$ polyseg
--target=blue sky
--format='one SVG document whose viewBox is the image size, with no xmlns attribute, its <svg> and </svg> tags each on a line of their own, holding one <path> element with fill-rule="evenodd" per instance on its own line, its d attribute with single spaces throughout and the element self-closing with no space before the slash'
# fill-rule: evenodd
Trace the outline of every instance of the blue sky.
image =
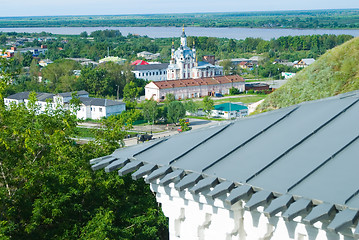
<svg viewBox="0 0 359 240">
<path fill-rule="evenodd" d="M 255 0 L 251 1 L 245 0 L 179 0 L 175 1 L 171 0 L 135 0 L 131 1 L 127 0 L 12 0 L 7 0 L 1 3 L 1 7 L 2 11 L 0 16 L 4 17 L 9 16 L 41 16 L 64 15 L 106 15 L 129 14 L 175 13 L 208 12 L 231 12 L 254 11 L 289 10 L 326 9 L 336 9 L 359 8 L 359 0 L 302 0 L 298 1 L 282 0 Z"/>
</svg>

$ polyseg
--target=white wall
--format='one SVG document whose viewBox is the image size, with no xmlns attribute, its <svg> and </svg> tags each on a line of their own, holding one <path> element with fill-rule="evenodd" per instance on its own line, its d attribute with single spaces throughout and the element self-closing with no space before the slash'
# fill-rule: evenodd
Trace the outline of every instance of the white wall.
<svg viewBox="0 0 359 240">
<path fill-rule="evenodd" d="M 167 186 L 159 186 L 158 181 L 151 184 L 151 190 L 156 193 L 157 202 L 160 203 L 165 216 L 169 218 L 169 230 L 170 240 L 270 240 L 285 240 L 289 239 L 298 240 L 320 240 L 324 239 L 337 240 L 352 240 L 353 238 L 349 236 L 343 236 L 342 233 L 328 232 L 322 229 L 320 221 L 313 226 L 301 224 L 301 217 L 297 217 L 293 221 L 287 222 L 281 217 L 280 213 L 273 217 L 269 218 L 262 213 L 263 206 L 251 211 L 244 210 L 245 202 L 241 200 L 233 205 L 228 205 L 224 200 L 228 194 L 214 200 L 204 195 L 210 190 L 194 195 L 187 190 L 181 191 L 176 190 L 173 183 Z"/>
</svg>

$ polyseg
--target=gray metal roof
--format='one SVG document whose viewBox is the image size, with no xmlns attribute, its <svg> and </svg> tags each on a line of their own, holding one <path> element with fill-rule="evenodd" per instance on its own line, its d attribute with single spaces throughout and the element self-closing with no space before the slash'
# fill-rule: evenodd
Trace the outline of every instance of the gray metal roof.
<svg viewBox="0 0 359 240">
<path fill-rule="evenodd" d="M 5 98 L 8 98 L 6 99 L 22 100 L 29 99 L 29 96 L 31 92 L 27 91 L 25 92 L 21 92 L 11 95 Z M 46 101 L 48 99 L 53 99 L 54 94 L 49 93 L 37 92 L 36 95 L 37 100 L 40 101 Z"/>
<path fill-rule="evenodd" d="M 106 99 L 97 98 L 85 97 L 79 97 L 80 101 L 86 106 L 108 106 L 121 105 L 125 104 L 125 103 L 118 101 Z"/>
<path fill-rule="evenodd" d="M 65 92 L 63 93 L 59 93 L 57 94 L 63 97 L 71 97 L 73 92 Z M 77 93 L 77 96 L 88 95 L 90 94 L 87 92 L 88 91 L 83 90 L 75 92 Z"/>
<path fill-rule="evenodd" d="M 135 65 L 134 68 L 135 71 L 139 71 L 152 70 L 163 70 L 167 69 L 167 68 L 169 64 L 170 63 L 162 63 L 160 64 L 156 64 L 140 65 Z"/>
<path fill-rule="evenodd" d="M 311 224 L 323 219 L 330 222 L 328 230 L 337 231 L 357 223 L 359 206 L 359 90 L 326 99 L 303 103 L 298 105 L 261 114 L 197 131 L 181 133 L 172 137 L 118 150 L 110 156 L 117 160 L 132 162 L 131 171 L 138 169 L 133 175 L 135 179 L 147 175 L 147 183 L 161 178 L 160 184 L 165 185 L 172 181 L 179 190 L 187 189 L 196 194 L 206 189 L 203 194 L 213 198 L 225 196 L 227 204 L 233 204 L 242 199 L 246 201 L 245 209 L 252 210 L 259 206 L 264 206 L 264 213 L 270 217 L 280 212 L 287 221 L 302 215 L 305 222 Z M 94 169 L 106 166 L 112 162 L 105 163 L 100 159 L 96 159 L 91 162 Z M 355 233 L 359 236 L 359 227 Z"/>
</svg>

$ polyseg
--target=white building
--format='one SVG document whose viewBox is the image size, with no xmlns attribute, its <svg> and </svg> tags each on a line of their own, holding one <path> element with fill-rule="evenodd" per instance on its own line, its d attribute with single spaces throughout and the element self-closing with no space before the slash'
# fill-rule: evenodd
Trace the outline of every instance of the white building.
<svg viewBox="0 0 359 240">
<path fill-rule="evenodd" d="M 167 69 L 167 80 L 173 80 L 195 78 L 222 76 L 223 74 L 223 67 L 215 65 L 210 64 L 205 62 L 201 63 L 197 63 L 195 45 L 190 49 L 187 45 L 187 38 L 184 29 L 181 36 L 181 43 L 179 48 L 175 52 L 174 44 L 172 45 L 171 54 L 171 60 L 169 65 Z"/>
<path fill-rule="evenodd" d="M 156 59 L 160 57 L 160 53 L 156 53 L 154 54 L 147 51 L 143 51 L 139 53 L 137 53 L 137 57 L 141 57 L 146 59 L 148 60 L 152 60 Z"/>
<path fill-rule="evenodd" d="M 91 160 L 93 170 L 105 168 L 106 172 L 117 171 L 120 176 L 131 173 L 134 180 L 144 178 L 149 185 L 169 222 L 169 240 L 311 240 L 357 240 L 359 236 L 359 163 L 358 159 L 359 153 L 359 90 L 334 97 L 309 102 L 221 124 L 203 129 L 192 131 L 117 150 L 110 155 Z"/>
<path fill-rule="evenodd" d="M 100 119 L 104 117 L 108 117 L 112 115 L 120 114 L 122 112 L 126 110 L 126 108 L 125 103 L 118 101 L 111 100 L 107 99 L 94 98 L 86 97 L 80 97 L 81 105 L 80 104 L 80 109 L 77 113 L 77 118 L 82 119 Z"/>
<path fill-rule="evenodd" d="M 77 119 L 100 119 L 111 115 L 120 114 L 121 112 L 126 110 L 125 103 L 118 101 L 96 98 L 90 98 L 88 92 L 84 91 L 78 91 L 77 94 L 81 102 L 80 109 L 77 113 Z M 59 106 L 69 109 L 69 104 L 72 97 L 72 93 L 70 92 L 56 94 L 46 93 L 41 93 L 41 92 L 36 95 L 37 99 L 36 103 L 39 107 L 38 111 L 41 113 L 45 112 L 46 108 L 55 109 Z M 4 98 L 4 102 L 6 106 L 10 106 L 12 104 L 22 104 L 28 105 L 30 92 L 20 92 Z"/>
<path fill-rule="evenodd" d="M 187 79 L 175 80 L 163 81 L 151 82 L 145 86 L 145 99 L 152 99 L 156 101 L 164 100 L 167 94 L 173 94 L 176 99 L 182 99 L 195 98 L 207 96 L 213 96 L 217 93 L 225 94 L 229 94 L 229 89 L 233 87 L 238 89 L 241 93 L 245 90 L 245 86 L 244 79 L 237 75 L 230 75 L 226 76 L 210 77 L 205 78 L 193 79 Z"/>
<path fill-rule="evenodd" d="M 156 64 L 138 65 L 134 65 L 134 70 L 131 71 L 135 74 L 135 78 L 151 81 L 161 81 L 166 80 L 167 74 L 167 68 L 169 64 L 167 63 L 164 63 L 160 64 Z"/>
</svg>

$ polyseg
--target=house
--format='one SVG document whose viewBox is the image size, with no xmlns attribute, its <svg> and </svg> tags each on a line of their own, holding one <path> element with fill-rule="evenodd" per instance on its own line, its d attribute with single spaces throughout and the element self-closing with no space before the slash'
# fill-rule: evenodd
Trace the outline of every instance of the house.
<svg viewBox="0 0 359 240">
<path fill-rule="evenodd" d="M 156 101 L 160 101 L 164 100 L 167 94 L 173 94 L 176 99 L 180 99 L 197 98 L 207 96 L 212 96 L 216 93 L 229 94 L 229 89 L 233 87 L 237 88 L 240 92 L 244 92 L 244 79 L 237 75 L 229 75 L 227 76 L 211 77 L 195 79 L 190 79 L 172 80 L 151 82 L 145 86 L 145 99 L 152 99 Z"/>
<path fill-rule="evenodd" d="M 96 98 L 90 98 L 88 92 L 84 91 L 78 91 L 75 96 L 79 97 L 81 103 L 79 111 L 76 113 L 78 119 L 100 119 L 111 115 L 120 114 L 121 112 L 126 110 L 125 103 L 118 101 Z M 37 98 L 36 104 L 39 107 L 38 112 L 41 113 L 45 112 L 47 108 L 51 109 L 55 109 L 60 106 L 66 109 L 70 109 L 70 102 L 72 98 L 72 92 L 68 92 L 55 94 L 38 92 L 36 96 Z M 28 105 L 30 92 L 20 92 L 4 98 L 5 105 L 9 107 L 12 104 L 23 104 Z"/>
<path fill-rule="evenodd" d="M 20 48 L 15 51 L 15 52 L 19 52 L 23 54 L 27 52 L 31 52 L 33 56 L 33 57 L 37 57 L 41 54 L 45 55 L 47 50 L 47 46 L 43 45 L 42 44 L 40 48 L 36 47 L 22 48 L 20 50 Z"/>
<path fill-rule="evenodd" d="M 114 62 L 114 63 L 122 65 L 123 64 L 126 62 L 126 59 L 121 58 L 112 56 L 108 56 L 104 58 L 99 60 L 100 65 L 102 63 L 110 62 Z"/>
<path fill-rule="evenodd" d="M 149 65 L 149 63 L 145 61 L 141 60 L 137 60 L 133 62 L 132 61 L 131 65 Z"/>
<path fill-rule="evenodd" d="M 43 67 L 45 67 L 50 64 L 54 62 L 53 61 L 49 59 L 43 59 L 39 61 L 39 65 Z"/>
<path fill-rule="evenodd" d="M 132 72 L 134 73 L 136 78 L 151 81 L 161 81 L 166 80 L 167 71 L 168 63 L 161 63 L 159 64 L 154 64 L 134 65 Z"/>
<path fill-rule="evenodd" d="M 90 59 L 84 58 L 65 58 L 68 59 L 78 62 L 83 66 L 94 65 L 92 66 L 96 66 L 100 63 L 94 61 Z"/>
<path fill-rule="evenodd" d="M 308 66 L 315 62 L 315 59 L 311 58 L 307 58 L 309 59 L 302 59 L 299 61 L 293 64 L 293 67 L 298 68 L 303 68 Z"/>
<path fill-rule="evenodd" d="M 84 97 L 80 97 L 81 105 L 80 104 L 80 109 L 77 113 L 77 118 L 80 119 L 100 119 L 104 117 L 108 117 L 112 115 L 116 115 L 126 110 L 126 106 L 125 103 L 118 101 L 113 100 L 96 98 Z"/>
<path fill-rule="evenodd" d="M 285 78 L 283 79 L 288 79 L 293 77 L 297 74 L 296 73 L 288 72 L 283 72 L 282 71 L 281 76 Z"/>
<path fill-rule="evenodd" d="M 226 240 L 242 239 L 259 240 L 324 240 L 353 240 L 359 238 L 359 174 L 359 134 L 359 90 L 333 97 L 304 103 L 285 108 L 248 117 L 207 128 L 184 133 L 117 150 L 110 155 L 91 160 L 92 170 L 105 168 L 106 172 L 117 171 L 120 176 L 131 173 L 134 180 L 143 178 L 155 194 L 158 203 L 169 220 L 169 240 L 187 239 Z"/>
<path fill-rule="evenodd" d="M 244 105 L 229 103 L 222 103 L 224 104 L 215 105 L 211 115 L 213 117 L 218 117 L 228 119 L 237 118 L 241 118 L 247 116 L 248 116 L 248 107 L 244 106 Z"/>
<path fill-rule="evenodd" d="M 269 91 L 270 89 L 269 84 L 265 83 L 261 83 L 259 82 L 257 83 L 253 82 L 251 83 L 246 83 L 245 86 L 245 91 L 247 91 L 252 90 L 256 92 L 259 91 Z"/>
<path fill-rule="evenodd" d="M 160 57 L 160 53 L 156 53 L 154 54 L 146 51 L 142 51 L 144 52 L 137 53 L 137 57 L 141 57 L 146 59 L 148 60 L 152 60 L 156 59 Z"/>
<path fill-rule="evenodd" d="M 253 66 L 252 62 L 248 61 L 243 61 L 239 63 L 238 66 L 243 69 L 251 69 L 252 71 L 253 67 Z"/>
</svg>

